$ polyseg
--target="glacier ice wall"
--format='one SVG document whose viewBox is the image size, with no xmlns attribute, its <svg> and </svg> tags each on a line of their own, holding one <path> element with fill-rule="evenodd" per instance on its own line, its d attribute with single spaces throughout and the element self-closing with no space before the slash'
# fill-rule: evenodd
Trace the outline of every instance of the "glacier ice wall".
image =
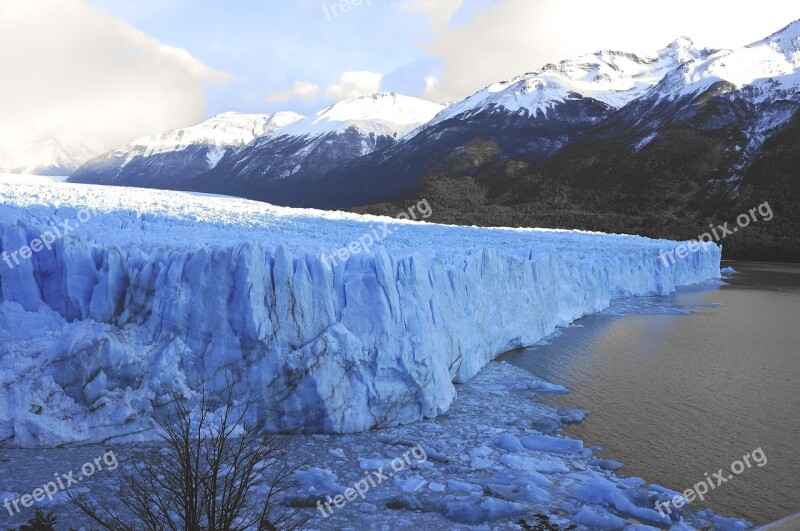
<svg viewBox="0 0 800 531">
<path fill-rule="evenodd" d="M 530 345 L 577 318 L 606 308 L 613 298 L 672 292 L 676 287 L 719 277 L 720 250 L 714 246 L 667 266 L 659 254 L 678 244 L 635 237 L 558 231 L 448 227 L 342 214 L 284 209 L 242 200 L 157 191 L 68 185 L 0 186 L 0 252 L 10 253 L 67 219 L 78 225 L 52 245 L 12 268 L 0 261 L 0 439 L 19 446 L 53 445 L 143 434 L 176 393 L 186 395 L 201 388 L 222 395 L 231 384 L 240 397 L 252 390 L 258 400 L 258 414 L 272 429 L 286 431 L 354 432 L 437 416 L 447 410 L 455 396 L 454 382 L 468 380 L 490 361 L 507 350 Z M 381 226 L 388 235 L 366 253 L 357 254 L 329 269 L 323 257 Z M 86 223 L 75 222 L 81 208 L 93 208 Z"/>
</svg>

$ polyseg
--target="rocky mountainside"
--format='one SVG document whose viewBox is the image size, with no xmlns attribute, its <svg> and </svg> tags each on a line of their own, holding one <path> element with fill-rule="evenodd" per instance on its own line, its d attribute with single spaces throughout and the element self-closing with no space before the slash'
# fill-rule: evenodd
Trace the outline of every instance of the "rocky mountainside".
<svg viewBox="0 0 800 531">
<path fill-rule="evenodd" d="M 217 115 L 192 127 L 168 131 L 161 134 L 134 140 L 117 149 L 89 161 L 79 168 L 70 178 L 71 182 L 98 184 L 107 184 L 170 189 L 180 187 L 182 183 L 214 167 L 223 158 L 257 138 L 277 130 L 302 118 L 296 113 L 284 112 L 272 114 L 247 114 L 230 112 Z"/>
<path fill-rule="evenodd" d="M 319 206 L 330 208 L 370 203 L 417 190 L 421 180 L 429 174 L 451 168 L 453 159 L 460 160 L 456 165 L 464 171 L 485 162 L 482 158 L 470 159 L 464 146 L 477 139 L 494 143 L 497 151 L 492 156 L 505 159 L 522 157 L 543 162 L 577 139 L 581 133 L 602 122 L 617 109 L 642 95 L 685 61 L 707 57 L 713 51 L 697 49 L 689 39 L 681 38 L 655 53 L 641 56 L 625 52 L 603 51 L 545 67 L 538 71 L 489 86 L 464 100 L 449 107 L 420 129 L 392 147 L 358 159 L 331 172 L 313 196 L 298 197 L 301 206 Z"/>
<path fill-rule="evenodd" d="M 482 161 L 467 172 L 452 157 L 447 167 L 424 180 L 414 193 L 430 198 L 439 222 L 563 227 L 642 234 L 655 237 L 692 238 L 704 232 L 710 224 L 722 224 L 768 200 L 776 214 L 773 220 L 743 230 L 722 242 L 728 257 L 800 260 L 800 166 L 796 165 L 798 117 L 800 110 L 800 21 L 773 35 L 744 48 L 716 52 L 689 60 L 667 74 L 657 85 L 585 131 L 547 161 L 533 156 L 499 157 L 497 145 L 476 140 L 469 146 L 472 153 L 483 153 Z M 380 205 L 365 210 L 382 210 Z"/>
<path fill-rule="evenodd" d="M 379 93 L 373 95 L 342 101 L 253 142 L 244 148 L 226 157 L 213 169 L 192 180 L 186 187 L 191 190 L 241 196 L 284 205 L 305 205 L 317 184 L 327 173 L 351 161 L 391 146 L 406 134 L 432 119 L 444 107 L 427 101 L 391 93 Z"/>
</svg>

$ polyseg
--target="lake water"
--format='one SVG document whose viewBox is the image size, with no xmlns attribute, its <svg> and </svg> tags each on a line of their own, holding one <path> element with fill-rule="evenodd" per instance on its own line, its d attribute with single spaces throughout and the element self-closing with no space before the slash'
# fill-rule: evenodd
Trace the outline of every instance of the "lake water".
<svg viewBox="0 0 800 531">
<path fill-rule="evenodd" d="M 768 460 L 764 467 L 752 466 L 710 491 L 705 502 L 719 514 L 746 518 L 759 525 L 800 511 L 800 284 L 800 265 L 729 262 L 737 271 L 723 283 L 681 289 L 669 297 L 622 300 L 602 314 L 586 317 L 539 345 L 507 354 L 504 359 L 552 382 L 568 387 L 572 393 L 552 399 L 558 404 L 592 411 L 584 422 L 570 427 L 566 434 L 606 448 L 602 455 L 626 463 L 620 474 L 639 477 L 681 492 L 723 468 L 726 478 L 733 462 L 760 447 Z"/>
</svg>

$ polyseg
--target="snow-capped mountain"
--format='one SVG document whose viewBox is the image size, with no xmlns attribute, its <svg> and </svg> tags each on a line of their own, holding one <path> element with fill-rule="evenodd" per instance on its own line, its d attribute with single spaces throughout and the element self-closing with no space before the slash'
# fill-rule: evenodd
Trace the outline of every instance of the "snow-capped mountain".
<svg viewBox="0 0 800 531">
<path fill-rule="evenodd" d="M 798 109 L 799 21 L 767 38 L 737 50 L 700 50 L 685 36 L 653 53 L 638 54 L 616 51 L 603 51 L 545 66 L 537 71 L 488 86 L 464 100 L 445 107 L 396 94 L 378 94 L 339 103 L 259 137 L 240 149 L 184 152 L 183 167 L 191 165 L 191 170 L 164 176 L 145 165 L 117 176 L 115 167 L 95 167 L 91 182 L 155 186 L 242 196 L 290 206 L 337 208 L 376 203 L 418 192 L 426 176 L 474 177 L 481 182 L 505 171 L 506 161 L 525 171 L 553 175 L 553 182 L 594 182 L 605 188 L 621 185 L 640 189 L 651 178 L 683 165 L 686 153 L 701 148 L 694 160 L 709 159 L 699 168 L 691 168 L 692 189 L 703 189 L 707 183 L 722 184 L 734 196 L 749 164 L 759 156 L 761 145 L 789 122 Z M 169 140 L 157 156 L 174 157 Z M 512 181 L 506 181 L 507 193 L 516 194 Z"/>
<path fill-rule="evenodd" d="M 587 127 L 549 157 L 536 157 L 538 143 L 515 154 L 497 153 L 470 166 L 450 164 L 423 181 L 412 182 L 399 193 L 394 183 L 403 177 L 392 168 L 403 167 L 400 161 L 413 159 L 410 149 L 416 148 L 416 158 L 424 160 L 442 141 L 431 132 L 463 123 L 458 116 L 426 128 L 396 147 L 364 158 L 337 173 L 337 187 L 343 190 L 349 173 L 362 179 L 352 188 L 359 192 L 375 190 L 366 203 L 374 204 L 396 198 L 430 197 L 433 211 L 443 215 L 435 220 L 445 223 L 510 224 L 530 226 L 570 227 L 674 238 L 689 237 L 710 223 L 736 219 L 740 214 L 766 202 L 782 213 L 774 220 L 738 233 L 725 243 L 729 256 L 742 259 L 798 260 L 800 224 L 800 178 L 796 157 L 800 126 L 800 96 L 798 70 L 800 22 L 796 22 L 769 37 L 742 48 L 715 52 L 679 64 L 651 89 Z M 491 106 L 475 116 L 506 117 L 508 113 Z M 565 104 L 557 104 L 546 110 L 549 121 Z M 318 191 L 341 202 L 348 198 L 334 196 L 336 190 Z M 374 180 L 388 176 L 389 183 L 373 183 L 365 177 L 372 174 Z M 376 195 L 389 186 L 395 193 L 384 198 Z M 379 205 L 359 211 L 388 213 Z M 533 120 L 542 124 L 542 111 Z"/>
<path fill-rule="evenodd" d="M 97 147 L 88 145 L 83 141 L 65 138 L 48 137 L 26 142 L 19 142 L 9 145 L 0 145 L 0 173 L 31 174 L 59 176 L 71 175 L 78 167 L 102 151 Z"/>
<path fill-rule="evenodd" d="M 377 93 L 361 97 L 341 101 L 295 123 L 282 129 L 275 137 L 288 136 L 312 138 L 332 133 L 342 133 L 354 127 L 362 136 L 389 137 L 397 139 L 408 133 L 421 124 L 427 123 L 446 107 L 427 101 L 394 93 Z"/>
<path fill-rule="evenodd" d="M 339 102 L 273 133 L 257 139 L 244 148 L 226 157 L 212 170 L 186 184 L 192 190 L 238 195 L 281 203 L 290 202 L 296 190 L 306 187 L 309 182 L 350 161 L 392 145 L 409 132 L 431 119 L 445 107 L 424 100 L 392 93 L 379 93 Z"/>
<path fill-rule="evenodd" d="M 547 160 L 590 128 L 603 121 L 617 109 L 644 94 L 683 62 L 711 55 L 711 50 L 698 50 L 689 38 L 681 38 L 655 53 L 641 55 L 615 51 L 602 51 L 559 63 L 547 65 L 538 71 L 488 86 L 462 101 L 449 106 L 435 117 L 392 147 L 361 158 L 332 171 L 314 193 L 297 194 L 297 200 L 292 205 L 337 208 L 378 202 L 415 191 L 424 177 L 457 166 L 462 174 L 474 174 L 471 168 L 481 164 L 489 154 L 496 159 L 523 158 L 538 162 Z M 479 139 L 485 144 L 480 157 L 464 157 L 464 146 Z"/>
<path fill-rule="evenodd" d="M 256 138 L 277 130 L 302 118 L 298 113 L 281 112 L 273 114 L 247 114 L 230 112 L 217 115 L 194 126 L 137 139 L 86 163 L 73 174 L 70 180 L 74 182 L 106 184 L 124 184 L 147 187 L 171 187 L 212 168 L 226 155 L 247 144 Z"/>
<path fill-rule="evenodd" d="M 682 37 L 656 53 L 642 56 L 620 51 L 602 51 L 582 56 L 574 60 L 565 60 L 558 64 L 548 64 L 540 70 L 489 86 L 460 102 L 449 107 L 426 126 L 430 127 L 454 117 L 468 118 L 484 111 L 495 109 L 513 113 L 524 113 L 534 118 L 540 113 L 546 118 L 547 112 L 562 103 L 581 98 L 590 98 L 616 109 L 641 96 L 659 82 L 682 63 L 711 55 L 711 50 L 698 50 L 690 39 Z"/>
<path fill-rule="evenodd" d="M 779 94 L 784 96 L 796 94 L 800 85 L 800 21 L 796 21 L 780 31 L 764 39 L 742 48 L 719 51 L 707 57 L 694 59 L 683 64 L 666 76 L 653 95 L 665 96 L 673 98 L 702 93 L 722 82 L 727 84 L 727 91 L 742 90 L 747 87 L 751 88 L 751 98 L 764 100 Z"/>
<path fill-rule="evenodd" d="M 737 49 L 723 50 L 687 61 L 670 72 L 657 85 L 613 115 L 595 130 L 590 131 L 580 142 L 561 153 L 559 158 L 569 162 L 573 152 L 597 153 L 595 173 L 606 174 L 605 166 L 619 168 L 618 156 L 625 158 L 628 165 L 634 165 L 636 160 L 657 153 L 662 162 L 677 167 L 694 145 L 714 146 L 697 154 L 694 160 L 708 159 L 706 165 L 714 171 L 695 172 L 699 186 L 709 185 L 722 188 L 721 193 L 736 196 L 739 192 L 739 186 L 751 163 L 759 157 L 762 144 L 782 129 L 800 111 L 800 20 L 767 38 Z M 652 164 L 642 161 L 642 167 L 634 168 L 640 182 L 645 179 Z M 664 154 L 672 152 L 676 160 L 664 159 Z M 688 143 L 681 149 L 674 149 L 678 143 Z"/>
</svg>

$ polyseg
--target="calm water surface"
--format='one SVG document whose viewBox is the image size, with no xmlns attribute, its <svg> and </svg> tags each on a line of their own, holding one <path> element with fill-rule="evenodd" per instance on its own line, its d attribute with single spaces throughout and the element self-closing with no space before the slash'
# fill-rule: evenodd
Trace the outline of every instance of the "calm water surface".
<svg viewBox="0 0 800 531">
<path fill-rule="evenodd" d="M 768 459 L 766 466 L 749 468 L 707 494 L 707 505 L 722 515 L 746 518 L 759 525 L 800 511 L 800 265 L 731 262 L 737 273 L 725 279 L 725 284 L 685 288 L 669 297 L 632 299 L 614 304 L 606 313 L 584 318 L 540 345 L 506 355 L 504 359 L 550 381 L 568 387 L 572 393 L 552 398 L 556 403 L 592 411 L 585 421 L 569 428 L 566 434 L 606 448 L 603 455 L 626 463 L 620 474 L 640 477 L 681 492 L 723 467 L 729 476 L 731 463 L 760 447 Z"/>
</svg>

